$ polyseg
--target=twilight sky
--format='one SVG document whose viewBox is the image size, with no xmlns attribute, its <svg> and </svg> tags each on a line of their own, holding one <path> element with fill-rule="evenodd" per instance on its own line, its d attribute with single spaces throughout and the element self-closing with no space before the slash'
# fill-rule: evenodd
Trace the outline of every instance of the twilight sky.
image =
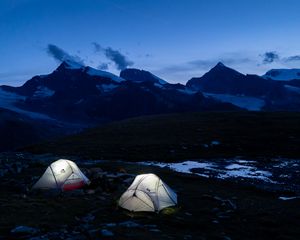
<svg viewBox="0 0 300 240">
<path fill-rule="evenodd" d="M 148 70 L 170 82 L 179 82 L 184 83 L 194 76 L 200 76 L 207 71 L 219 61 L 223 61 L 227 65 L 244 73 L 251 73 L 262 74 L 270 68 L 300 68 L 300 0 L 271 0 L 267 1 L 259 0 L 0 0 L 0 84 L 19 85 L 23 83 L 34 75 L 50 73 L 56 68 L 60 60 L 70 58 L 90 66 L 119 74 L 120 70 L 126 67 L 133 67 Z"/>
</svg>

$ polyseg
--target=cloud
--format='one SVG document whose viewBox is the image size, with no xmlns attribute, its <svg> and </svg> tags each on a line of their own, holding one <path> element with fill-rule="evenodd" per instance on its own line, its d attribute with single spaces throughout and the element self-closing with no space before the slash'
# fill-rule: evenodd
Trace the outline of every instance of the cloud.
<svg viewBox="0 0 300 240">
<path fill-rule="evenodd" d="M 107 63 L 101 63 L 97 68 L 97 69 L 102 70 L 107 70 L 109 68 L 109 64 Z"/>
<path fill-rule="evenodd" d="M 108 59 L 113 62 L 116 66 L 118 70 L 122 70 L 134 64 L 135 63 L 131 61 L 124 55 L 119 51 L 111 48 L 112 47 L 107 47 L 105 48 L 103 47 L 99 44 L 95 42 L 91 44 L 93 44 L 96 53 L 97 52 L 103 52 L 107 59 Z"/>
<path fill-rule="evenodd" d="M 274 62 L 280 60 L 280 58 L 279 54 L 275 51 L 269 51 L 259 56 L 263 58 L 262 63 L 265 64 L 269 64 Z"/>
<path fill-rule="evenodd" d="M 228 54 L 224 57 L 215 58 L 209 59 L 199 59 L 186 62 L 185 63 L 168 66 L 162 69 L 162 71 L 169 72 L 175 72 L 196 71 L 206 71 L 215 66 L 218 62 L 222 62 L 223 64 L 231 66 L 233 65 L 234 67 L 238 65 L 249 64 L 253 64 L 255 61 L 250 58 L 244 56 L 240 54 L 233 53 L 229 54 Z"/>
<path fill-rule="evenodd" d="M 219 62 L 221 62 L 226 65 L 234 65 L 248 63 L 252 62 L 253 61 L 249 58 L 243 57 L 242 58 L 233 56 L 233 57 L 220 58 L 204 60 L 203 59 L 195 60 L 188 62 L 188 64 L 194 67 L 201 69 L 206 69 L 211 67 L 215 65 Z"/>
<path fill-rule="evenodd" d="M 291 56 L 284 59 L 286 60 L 283 61 L 288 62 L 300 61 L 300 55 L 293 55 L 295 56 Z"/>
<path fill-rule="evenodd" d="M 78 63 L 82 65 L 84 65 L 84 61 L 78 56 L 74 55 L 71 55 L 64 50 L 53 44 L 48 44 L 47 47 L 47 53 L 56 60 L 60 62 L 66 61 L 66 60 Z"/>
<path fill-rule="evenodd" d="M 101 52 L 103 49 L 99 43 L 95 42 L 93 42 L 92 45 L 94 46 L 95 52 Z"/>
</svg>

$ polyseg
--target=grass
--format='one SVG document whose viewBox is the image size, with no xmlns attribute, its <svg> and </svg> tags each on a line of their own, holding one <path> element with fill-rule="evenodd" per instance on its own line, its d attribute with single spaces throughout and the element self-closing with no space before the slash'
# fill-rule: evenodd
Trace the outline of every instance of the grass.
<svg viewBox="0 0 300 240">
<path fill-rule="evenodd" d="M 108 124 L 100 127 L 87 130 L 79 134 L 27 147 L 22 150 L 34 153 L 53 153 L 63 155 L 72 155 L 84 158 L 99 159 L 108 159 L 112 160 L 119 159 L 131 161 L 151 160 L 164 161 L 175 161 L 184 159 L 217 158 L 240 156 L 255 158 L 285 157 L 290 158 L 300 157 L 300 113 L 290 112 L 208 112 L 204 113 L 189 113 L 151 116 L 135 118 Z M 219 141 L 220 145 L 212 145 L 212 141 Z"/>
</svg>

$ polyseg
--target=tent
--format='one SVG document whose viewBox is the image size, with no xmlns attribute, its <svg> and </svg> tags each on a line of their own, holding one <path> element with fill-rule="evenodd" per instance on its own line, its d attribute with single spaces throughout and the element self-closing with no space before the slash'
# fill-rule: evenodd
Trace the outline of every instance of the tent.
<svg viewBox="0 0 300 240">
<path fill-rule="evenodd" d="M 130 187 L 124 192 L 119 201 L 119 206 L 130 211 L 145 211 L 158 212 L 164 208 L 171 206 L 177 205 L 177 196 L 175 192 L 168 186 L 157 176 L 154 174 L 144 174 L 136 176 L 136 177 Z"/>
<path fill-rule="evenodd" d="M 90 182 L 88 178 L 84 175 L 75 163 L 69 160 L 64 159 L 60 159 L 52 163 L 46 170 L 42 176 L 33 187 L 33 189 L 60 189 L 66 191 L 77 189 L 82 187 Z"/>
</svg>

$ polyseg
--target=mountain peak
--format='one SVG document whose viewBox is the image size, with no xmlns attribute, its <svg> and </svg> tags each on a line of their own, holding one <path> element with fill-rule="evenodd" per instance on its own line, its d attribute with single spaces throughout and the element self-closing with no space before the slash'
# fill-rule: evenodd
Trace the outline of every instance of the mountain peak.
<svg viewBox="0 0 300 240">
<path fill-rule="evenodd" d="M 80 63 L 69 60 L 64 60 L 59 66 L 57 69 L 59 70 L 64 69 L 80 69 L 84 68 L 84 65 Z"/>
<path fill-rule="evenodd" d="M 218 62 L 216 66 L 214 67 L 226 67 L 222 62 Z"/>
</svg>

